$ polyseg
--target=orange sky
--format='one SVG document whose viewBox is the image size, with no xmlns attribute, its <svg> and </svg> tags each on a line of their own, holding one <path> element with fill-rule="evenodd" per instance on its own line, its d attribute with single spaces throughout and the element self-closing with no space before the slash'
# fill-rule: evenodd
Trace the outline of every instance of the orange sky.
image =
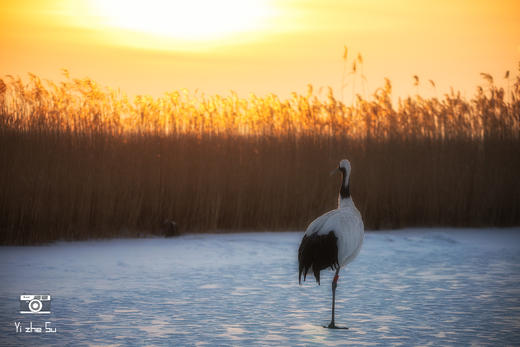
<svg viewBox="0 0 520 347">
<path fill-rule="evenodd" d="M 396 95 L 414 94 L 441 95 L 452 86 L 469 96 L 473 95 L 476 85 L 483 82 L 479 73 L 486 72 L 493 75 L 498 84 L 505 85 L 504 76 L 506 69 L 517 74 L 520 57 L 520 0 L 438 0 L 434 1 L 402 0 L 358 0 L 280 1 L 260 0 L 166 1 L 30 0 L 0 1 L 0 76 L 11 74 L 23 76 L 29 71 L 45 78 L 60 80 L 60 68 L 68 68 L 74 77 L 88 76 L 101 83 L 129 93 L 160 95 L 164 92 L 184 88 L 194 91 L 198 89 L 208 94 L 227 94 L 231 89 L 246 97 L 251 92 L 262 95 L 272 92 L 286 98 L 292 91 L 304 93 L 308 84 L 333 87 L 339 96 L 343 69 L 343 46 L 349 46 L 349 59 L 361 51 L 364 61 L 363 72 L 367 79 L 366 86 L 369 93 L 383 84 L 384 76 L 391 79 Z M 361 94 L 363 90 L 359 77 L 355 87 L 351 76 L 345 92 L 345 102 L 351 100 L 352 89 Z M 416 74 L 421 78 L 421 85 L 416 90 L 411 77 Z M 425 81 L 429 79 L 436 81 L 436 91 Z"/>
</svg>

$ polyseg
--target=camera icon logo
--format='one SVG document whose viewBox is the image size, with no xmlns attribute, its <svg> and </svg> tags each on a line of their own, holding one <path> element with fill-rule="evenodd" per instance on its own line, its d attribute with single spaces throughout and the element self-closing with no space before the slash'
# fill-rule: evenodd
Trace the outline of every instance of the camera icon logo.
<svg viewBox="0 0 520 347">
<path fill-rule="evenodd" d="M 24 295 L 26 294 L 20 296 L 20 313 L 25 314 L 50 314 L 51 299 L 51 295 Z"/>
</svg>

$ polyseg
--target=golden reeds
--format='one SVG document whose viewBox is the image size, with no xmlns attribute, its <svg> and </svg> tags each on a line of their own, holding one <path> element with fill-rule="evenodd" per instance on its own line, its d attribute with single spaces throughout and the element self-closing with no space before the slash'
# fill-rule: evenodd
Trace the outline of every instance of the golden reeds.
<svg viewBox="0 0 520 347">
<path fill-rule="evenodd" d="M 389 80 L 368 99 L 358 95 L 352 105 L 346 105 L 335 98 L 331 90 L 324 100 L 315 95 L 311 85 L 305 95 L 294 94 L 286 100 L 274 95 L 240 98 L 235 92 L 227 96 L 205 96 L 182 90 L 170 92 L 161 97 L 139 96 L 132 99 L 114 90 L 100 86 L 92 80 L 70 78 L 66 70 L 64 82 L 43 81 L 31 73 L 28 83 L 10 76 L 0 81 L 0 243 L 22 244 L 55 240 L 116 236 L 126 229 L 129 234 L 158 231 L 164 219 L 173 219 L 185 231 L 228 229 L 300 229 L 320 213 L 334 206 L 338 182 L 326 175 L 342 157 L 349 157 L 353 163 L 352 190 L 368 227 L 372 229 L 421 225 L 498 226 L 520 224 L 520 77 L 516 78 L 508 93 L 494 85 L 492 76 L 482 75 L 487 82 L 469 101 L 453 91 L 442 98 L 407 97 L 394 105 L 391 100 L 391 84 Z"/>
</svg>

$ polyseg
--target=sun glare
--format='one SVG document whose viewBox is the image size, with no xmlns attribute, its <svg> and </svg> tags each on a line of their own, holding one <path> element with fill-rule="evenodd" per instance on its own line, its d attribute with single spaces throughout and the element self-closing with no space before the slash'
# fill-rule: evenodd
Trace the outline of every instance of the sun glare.
<svg viewBox="0 0 520 347">
<path fill-rule="evenodd" d="M 225 37 L 247 32 L 252 32 L 261 29 L 265 21 L 272 14 L 272 9 L 267 0 L 221 0 L 217 1 L 213 0 L 166 1 L 162 0 L 132 1 L 118 0 L 92 0 L 92 5 L 104 24 L 114 29 L 119 29 L 184 41 L 208 41 L 221 39 Z"/>
</svg>

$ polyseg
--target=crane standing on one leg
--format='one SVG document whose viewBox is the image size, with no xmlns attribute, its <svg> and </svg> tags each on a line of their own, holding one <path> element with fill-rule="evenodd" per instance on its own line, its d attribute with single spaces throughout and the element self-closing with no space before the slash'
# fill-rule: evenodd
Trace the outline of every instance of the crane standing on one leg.
<svg viewBox="0 0 520 347">
<path fill-rule="evenodd" d="M 338 169 L 342 174 L 342 183 L 339 196 L 337 209 L 330 211 L 315 219 L 308 227 L 301 242 L 298 255 L 299 267 L 299 279 L 300 285 L 302 272 L 305 281 L 308 270 L 312 270 L 316 280 L 320 285 L 320 271 L 329 267 L 336 270 L 332 284 L 332 317 L 328 328 L 340 328 L 335 325 L 334 315 L 335 307 L 335 295 L 340 269 L 352 261 L 359 254 L 364 237 L 364 227 L 360 212 L 356 208 L 350 194 L 350 173 L 351 169 L 350 162 L 345 159 L 340 162 Z"/>
</svg>

